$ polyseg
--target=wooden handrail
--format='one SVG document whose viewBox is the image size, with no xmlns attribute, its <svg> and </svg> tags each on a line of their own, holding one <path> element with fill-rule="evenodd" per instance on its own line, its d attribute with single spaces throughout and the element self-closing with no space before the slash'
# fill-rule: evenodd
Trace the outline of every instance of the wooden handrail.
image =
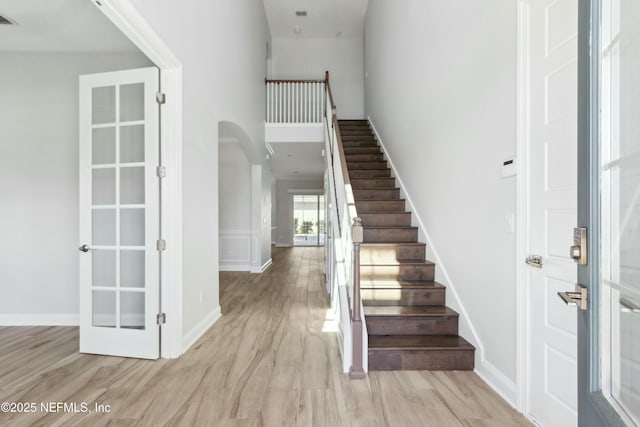
<svg viewBox="0 0 640 427">
<path fill-rule="evenodd" d="M 339 151 L 339 156 L 341 163 L 341 168 L 345 185 L 350 185 L 350 179 L 346 162 L 346 158 L 343 147 L 341 135 L 337 118 L 335 111 L 332 118 L 332 123 L 335 129 L 337 143 L 336 145 Z"/>
<path fill-rule="evenodd" d="M 268 83 L 325 83 L 325 80 L 305 80 L 285 79 L 265 79 L 265 84 Z"/>
<path fill-rule="evenodd" d="M 334 118 L 336 115 L 336 105 L 335 105 L 330 85 L 329 76 L 329 71 L 325 71 L 325 81 L 327 88 L 332 111 Z"/>
</svg>

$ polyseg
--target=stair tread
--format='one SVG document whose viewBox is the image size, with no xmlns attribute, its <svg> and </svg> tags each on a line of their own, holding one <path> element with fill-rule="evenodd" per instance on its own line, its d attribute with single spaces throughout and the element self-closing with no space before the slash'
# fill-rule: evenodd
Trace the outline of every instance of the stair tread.
<svg viewBox="0 0 640 427">
<path fill-rule="evenodd" d="M 379 242 L 364 242 L 360 245 L 363 247 L 395 247 L 399 245 L 404 246 L 426 246 L 426 244 L 421 242 L 405 242 L 407 243 L 401 242 L 397 243 Z"/>
<path fill-rule="evenodd" d="M 404 202 L 407 200 L 403 198 L 391 199 L 367 199 L 355 198 L 356 203 L 357 202 L 361 201 L 374 202 L 379 202 L 383 203 L 388 202 L 386 203 L 392 202 L 390 203 Z"/>
<path fill-rule="evenodd" d="M 389 261 L 374 263 L 376 264 L 361 263 L 361 267 L 376 266 L 382 267 L 386 266 L 409 265 L 435 265 L 433 262 L 425 260 L 398 260 L 396 261 Z"/>
<path fill-rule="evenodd" d="M 433 289 L 445 289 L 446 287 L 439 282 L 431 281 L 417 281 L 395 280 L 379 280 L 371 279 L 367 280 L 361 279 L 361 289 Z"/>
<path fill-rule="evenodd" d="M 350 172 L 355 170 L 364 171 L 373 171 L 386 170 L 390 168 L 388 167 L 384 168 L 369 168 L 351 169 Z M 349 167 L 348 165 L 352 163 L 378 163 L 377 161 L 373 161 L 371 162 L 347 162 L 347 169 L 349 169 Z M 379 162 L 382 163 L 382 160 Z"/>
<path fill-rule="evenodd" d="M 411 212 L 403 211 L 368 211 L 366 212 L 360 212 L 359 215 L 361 217 L 371 215 L 401 215 L 405 216 L 407 215 L 411 215 Z M 407 225 L 403 226 L 366 226 L 365 224 L 365 227 L 372 228 L 378 227 L 397 228 L 406 228 L 411 227 Z"/>
<path fill-rule="evenodd" d="M 355 197 L 356 202 L 373 202 L 381 199 L 372 199 L 364 197 Z M 397 200 L 401 200 L 399 199 L 384 199 L 388 201 Z"/>
<path fill-rule="evenodd" d="M 476 348 L 463 338 L 455 335 L 417 335 L 407 336 L 399 335 L 377 336 L 369 336 L 369 350 L 453 350 L 468 351 L 473 350 Z"/>
<path fill-rule="evenodd" d="M 410 306 L 399 305 L 395 306 L 364 306 L 364 316 L 390 316 L 394 317 L 398 316 L 407 317 L 413 317 L 417 316 L 422 317 L 440 317 L 444 316 L 453 317 L 457 317 L 459 313 L 445 306 Z"/>
<path fill-rule="evenodd" d="M 379 191 L 383 191 L 400 190 L 396 187 L 397 188 L 381 187 L 369 187 L 365 188 L 356 188 L 355 190 L 359 192 L 361 191 L 374 192 Z M 382 177 L 380 178 L 394 179 L 396 179 L 392 177 Z M 353 178 L 356 179 L 368 179 L 366 178 Z M 354 179 L 350 180 L 353 181 L 353 180 Z"/>
<path fill-rule="evenodd" d="M 390 229 L 401 229 L 405 230 L 410 229 L 417 229 L 417 227 L 413 226 L 366 226 L 366 225 L 362 228 L 369 229 L 383 229 L 381 230 Z M 404 212 L 376 212 L 379 213 L 384 213 L 388 214 L 399 213 L 406 213 Z M 367 212 L 367 214 L 368 214 L 373 212 Z"/>
</svg>

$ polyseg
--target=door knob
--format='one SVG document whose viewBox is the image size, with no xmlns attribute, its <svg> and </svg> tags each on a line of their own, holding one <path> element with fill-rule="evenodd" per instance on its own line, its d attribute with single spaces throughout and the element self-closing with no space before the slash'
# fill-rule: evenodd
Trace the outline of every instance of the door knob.
<svg viewBox="0 0 640 427">
<path fill-rule="evenodd" d="M 87 252 L 91 250 L 91 249 L 88 244 L 84 244 L 78 248 L 82 252 Z"/>
</svg>

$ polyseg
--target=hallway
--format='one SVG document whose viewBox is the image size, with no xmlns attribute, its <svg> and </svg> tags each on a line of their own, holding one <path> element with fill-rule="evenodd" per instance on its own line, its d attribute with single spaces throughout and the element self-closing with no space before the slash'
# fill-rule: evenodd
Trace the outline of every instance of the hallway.
<svg viewBox="0 0 640 427">
<path fill-rule="evenodd" d="M 273 267 L 262 274 L 224 272 L 220 274 L 221 301 L 223 316 L 181 359 L 150 361 L 77 354 L 77 328 L 53 327 L 0 327 L 0 402 L 37 402 L 37 412 L 27 414 L 0 413 L 0 425 L 90 425 L 303 426 L 419 426 L 496 426 L 529 425 L 527 421 L 513 410 L 472 372 L 373 372 L 364 380 L 351 380 L 340 372 L 340 357 L 335 337 L 326 318 L 328 299 L 325 293 L 322 269 L 323 248 L 273 248 Z M 90 410 L 96 404 L 109 405 L 109 413 L 40 412 L 40 402 L 64 402 L 87 403 Z"/>
</svg>

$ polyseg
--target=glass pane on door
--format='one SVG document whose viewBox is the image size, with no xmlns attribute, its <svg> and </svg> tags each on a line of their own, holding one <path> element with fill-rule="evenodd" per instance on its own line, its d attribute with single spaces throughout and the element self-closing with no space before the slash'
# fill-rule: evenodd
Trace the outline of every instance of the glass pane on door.
<svg viewBox="0 0 640 427">
<path fill-rule="evenodd" d="M 104 87 L 97 87 L 92 89 L 92 108 L 91 110 L 92 124 L 99 124 L 115 122 L 116 112 L 116 86 L 106 86 Z"/>
<path fill-rule="evenodd" d="M 130 122 L 144 120 L 144 83 L 94 88 L 92 91 L 91 150 L 92 175 L 91 191 L 92 269 L 92 323 L 94 327 L 132 329 L 145 329 L 145 247 L 146 243 L 145 204 L 145 145 L 144 124 Z"/>
<path fill-rule="evenodd" d="M 615 409 L 627 420 L 640 425 L 640 119 L 640 34 L 637 30 L 640 26 L 640 3 L 634 0 L 602 0 L 601 76 L 601 114 L 600 165 L 602 216 L 601 233 L 602 259 L 601 263 L 602 285 L 602 319 L 603 389 Z"/>
<path fill-rule="evenodd" d="M 293 242 L 294 246 L 319 246 L 324 245 L 324 195 L 293 195 Z"/>
</svg>

